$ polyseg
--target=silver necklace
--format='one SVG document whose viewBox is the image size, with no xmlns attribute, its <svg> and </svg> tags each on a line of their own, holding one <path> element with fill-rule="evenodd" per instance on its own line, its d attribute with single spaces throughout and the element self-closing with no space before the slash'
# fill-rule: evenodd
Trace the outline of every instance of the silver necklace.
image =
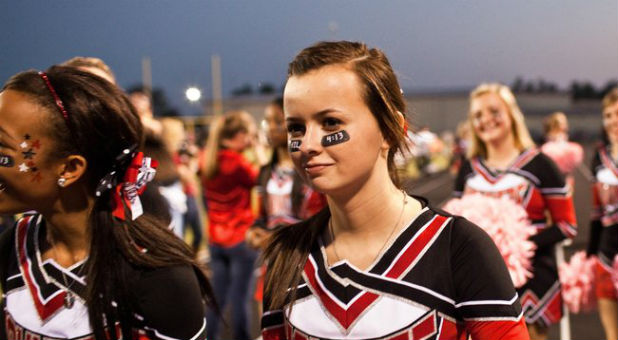
<svg viewBox="0 0 618 340">
<path fill-rule="evenodd" d="M 63 303 L 66 309 L 70 309 L 74 306 L 75 298 L 74 293 L 70 289 L 77 280 L 74 280 L 69 286 L 66 276 L 64 272 L 64 268 L 57 262 L 60 267 L 60 271 L 63 279 L 64 285 L 63 289 L 65 293 L 64 301 Z M 48 239 L 52 247 L 54 256 L 58 260 L 57 250 L 56 252 L 56 246 L 52 238 L 53 237 L 48 236 Z M 80 277 L 83 269 L 85 267 L 85 263 L 82 263 L 80 268 L 76 275 L 78 277 Z"/>
<path fill-rule="evenodd" d="M 401 210 L 398 218 L 396 222 L 393 226 L 388 236 L 382 246 L 378 252 L 375 256 L 372 262 L 374 262 L 382 252 L 392 237 L 394 233 L 401 221 L 407 202 L 407 197 L 406 193 L 402 190 L 403 198 L 403 202 Z M 333 249 L 336 259 L 335 263 L 341 260 L 341 258 L 338 254 L 336 248 L 335 241 L 334 232 L 332 224 L 332 218 L 330 218 L 328 224 L 328 228 L 330 233 Z"/>
</svg>

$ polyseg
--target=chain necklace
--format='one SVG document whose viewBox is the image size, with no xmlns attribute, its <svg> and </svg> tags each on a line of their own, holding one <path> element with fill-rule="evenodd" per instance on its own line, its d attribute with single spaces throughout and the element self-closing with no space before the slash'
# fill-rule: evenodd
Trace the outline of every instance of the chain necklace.
<svg viewBox="0 0 618 340">
<path fill-rule="evenodd" d="M 74 284 L 78 280 L 74 279 L 69 286 L 68 281 L 64 272 L 64 268 L 57 262 L 60 267 L 60 271 L 63 279 L 64 285 L 63 289 L 65 293 L 64 301 L 64 305 L 66 309 L 70 309 L 74 306 L 75 300 L 74 294 L 70 289 Z M 57 253 L 56 246 L 54 242 L 52 237 L 48 236 L 47 238 L 52 247 L 55 259 L 59 259 Z M 85 263 L 82 263 L 80 268 L 76 275 L 78 277 L 80 277 L 83 270 L 85 266 Z"/>
<path fill-rule="evenodd" d="M 373 263 L 382 252 L 388 243 L 388 242 L 392 237 L 394 233 L 401 221 L 407 202 L 407 197 L 406 193 L 402 190 L 403 198 L 403 202 L 401 210 L 398 218 L 392 228 L 388 236 L 380 249 L 373 259 Z M 330 218 L 328 224 L 328 228 L 330 232 L 332 247 L 333 245 L 333 250 L 336 257 L 335 263 L 341 260 L 341 258 L 338 254 L 336 248 L 335 241 L 334 232 L 332 224 L 332 218 Z"/>
</svg>

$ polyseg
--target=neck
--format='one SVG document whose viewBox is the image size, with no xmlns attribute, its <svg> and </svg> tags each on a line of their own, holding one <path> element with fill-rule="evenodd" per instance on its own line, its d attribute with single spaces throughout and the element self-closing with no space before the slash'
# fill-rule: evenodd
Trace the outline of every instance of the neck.
<svg viewBox="0 0 618 340">
<path fill-rule="evenodd" d="M 78 209 L 67 209 L 61 205 L 51 212 L 42 214 L 46 221 L 47 233 L 47 239 L 52 247 L 42 256 L 45 258 L 53 257 L 60 265 L 67 267 L 86 258 L 89 254 L 90 250 L 91 232 L 89 217 L 91 211 L 94 204 L 94 200 L 89 198 L 86 205 Z"/>
<path fill-rule="evenodd" d="M 513 134 L 509 134 L 509 135 L 502 139 L 497 141 L 491 142 L 485 144 L 487 149 L 487 158 L 486 160 L 489 165 L 499 168 L 507 167 L 519 154 L 521 150 L 516 147 L 514 138 Z"/>
<path fill-rule="evenodd" d="M 280 146 L 276 148 L 274 152 L 278 153 L 277 154 L 278 160 L 278 165 L 283 166 L 288 166 L 293 167 L 293 163 L 289 153 L 287 149 L 287 146 Z"/>
<path fill-rule="evenodd" d="M 339 195 L 328 195 L 328 203 L 332 218 L 332 223 L 335 234 L 342 233 L 354 235 L 361 235 L 369 236 L 373 234 L 380 235 L 391 230 L 402 209 L 403 199 L 403 193 L 389 179 L 385 186 L 384 178 L 389 178 L 386 168 L 373 172 L 360 188 L 352 189 Z M 408 197 L 408 201 L 413 200 Z"/>
</svg>

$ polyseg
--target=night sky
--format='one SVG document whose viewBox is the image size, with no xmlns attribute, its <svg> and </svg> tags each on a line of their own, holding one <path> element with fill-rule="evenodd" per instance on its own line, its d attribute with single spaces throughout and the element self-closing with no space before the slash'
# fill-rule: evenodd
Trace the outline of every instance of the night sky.
<svg viewBox="0 0 618 340">
<path fill-rule="evenodd" d="M 67 0 L 15 1 L 5 0 L 0 3 L 0 78 L 4 83 L 12 74 L 31 68 L 43 69 L 77 55 L 100 57 L 112 67 L 120 85 L 126 88 L 141 82 L 141 58 L 147 56 L 151 57 L 154 86 L 163 88 L 172 104 L 185 114 L 198 112 L 184 100 L 184 90 L 190 85 L 197 85 L 210 97 L 210 60 L 212 53 L 221 55 L 224 96 L 246 83 L 255 88 L 259 82 L 271 83 L 279 88 L 284 83 L 287 64 L 300 49 L 320 40 L 346 39 L 363 41 L 386 52 L 399 77 L 402 87 L 407 90 L 433 90 L 471 87 L 482 81 L 498 81 L 510 84 L 518 76 L 533 80 L 542 78 L 566 88 L 572 80 L 587 80 L 600 87 L 618 75 L 618 0 L 565 0 L 511 1 L 493 0 L 379 1 L 375 0 L 287 1 L 133 0 L 81 1 Z"/>
</svg>

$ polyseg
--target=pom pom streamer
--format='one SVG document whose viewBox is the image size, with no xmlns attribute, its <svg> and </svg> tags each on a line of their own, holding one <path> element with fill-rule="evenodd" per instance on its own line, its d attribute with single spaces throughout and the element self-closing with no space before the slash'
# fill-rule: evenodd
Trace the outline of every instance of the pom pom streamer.
<svg viewBox="0 0 618 340">
<path fill-rule="evenodd" d="M 571 174 L 575 168 L 580 165 L 583 159 L 583 149 L 579 144 L 566 141 L 552 141 L 542 144 L 541 151 L 549 157 L 556 163 L 563 174 Z"/>
<path fill-rule="evenodd" d="M 535 244 L 527 239 L 536 233 L 536 229 L 529 222 L 526 211 L 519 205 L 507 197 L 497 198 L 488 197 L 481 194 L 468 194 L 459 199 L 453 199 L 447 202 L 442 209 L 453 214 L 463 216 L 483 229 L 493 240 L 501 254 L 506 264 L 515 287 L 520 288 L 534 275 L 531 271 L 531 260 L 534 255 L 535 249 Z"/>
<path fill-rule="evenodd" d="M 570 312 L 575 313 L 582 311 L 589 311 L 595 308 L 596 304 L 596 298 L 594 286 L 595 282 L 594 269 L 597 261 L 596 257 L 587 258 L 585 251 L 578 251 L 570 258 L 569 262 L 562 263 L 559 267 L 559 275 L 562 288 L 562 296 L 563 300 Z"/>
</svg>

